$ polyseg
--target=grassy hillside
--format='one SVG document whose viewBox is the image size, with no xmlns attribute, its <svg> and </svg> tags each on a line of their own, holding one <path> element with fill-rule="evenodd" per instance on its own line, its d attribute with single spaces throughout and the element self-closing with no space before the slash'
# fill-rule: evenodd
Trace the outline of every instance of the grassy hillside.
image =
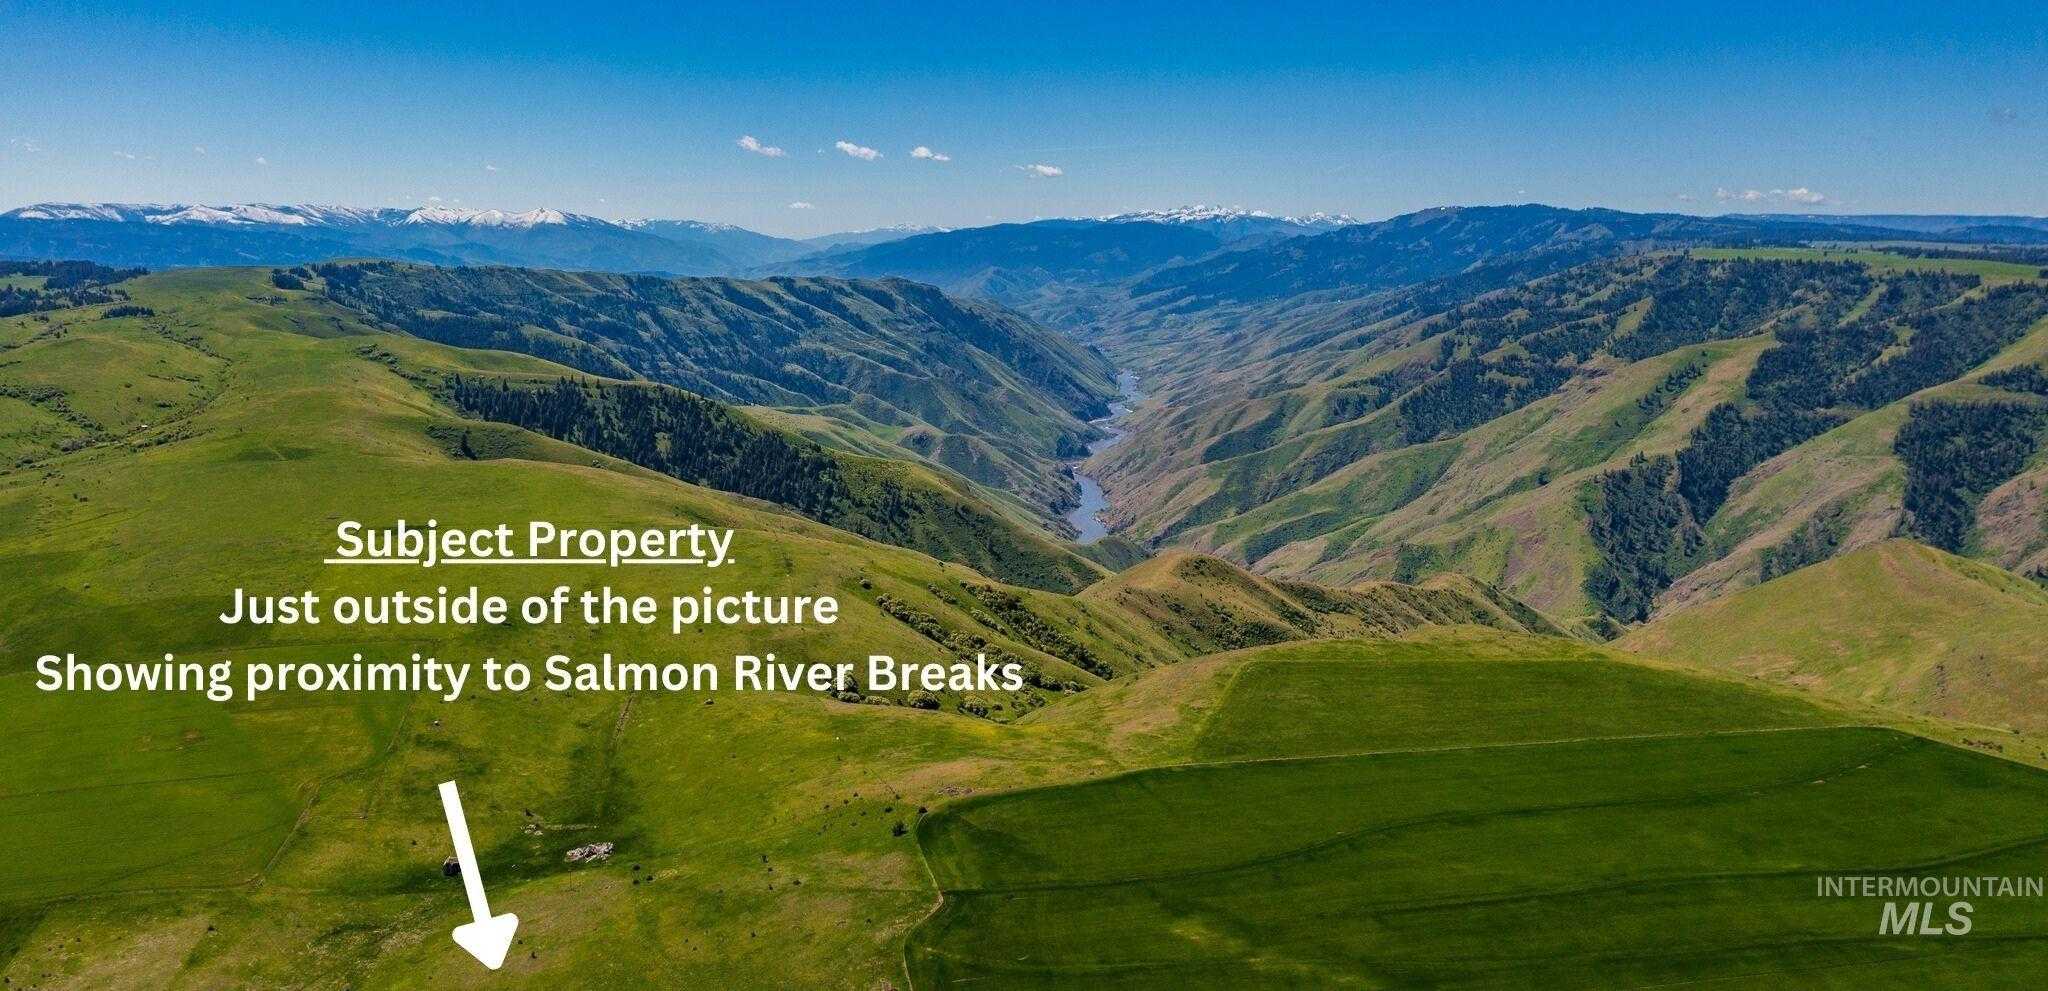
<svg viewBox="0 0 2048 991">
<path fill-rule="evenodd" d="M 0 973 L 10 987 L 468 987 L 486 978 L 445 936 L 464 911 L 460 888 L 439 870 L 448 842 L 432 784 L 459 779 L 495 906 L 526 919 L 512 960 L 493 986 L 789 986 L 870 988 L 899 978 L 902 934 L 933 901 L 908 830 L 920 812 L 975 791 L 1102 773 L 1174 745 L 1174 706 L 1132 700 L 1119 677 L 1186 659 L 1186 645 L 1227 635 L 1201 615 L 1169 631 L 1114 602 L 1026 589 L 537 434 L 460 417 L 440 393 L 445 379 L 555 382 L 565 370 L 508 352 L 465 351 L 373 329 L 316 295 L 273 288 L 262 270 L 198 270 L 120 283 L 147 315 L 109 316 L 106 304 L 0 320 L 0 380 L 24 395 L 0 489 L 0 613 L 0 708 L 16 728 L 0 761 L 0 830 L 18 849 L 48 851 L 0 870 Z M 555 566 L 419 576 L 322 567 L 336 521 L 406 518 L 464 526 L 542 518 L 585 527 L 699 522 L 737 528 L 734 562 L 703 579 L 725 590 L 835 593 L 844 605 L 838 624 L 778 630 L 552 627 L 366 629 L 226 626 L 214 620 L 235 590 L 364 593 L 473 581 L 508 597 L 603 582 L 622 594 L 670 595 L 679 581 L 665 569 L 584 570 Z M 856 704 L 803 694 L 473 694 L 453 704 L 420 694 L 292 695 L 221 704 L 182 694 L 43 694 L 31 666 L 41 652 L 76 651 L 85 662 L 145 660 L 167 650 L 207 662 L 397 660 L 415 651 L 453 661 L 612 653 L 625 660 L 714 660 L 771 649 L 784 658 L 950 660 L 970 651 L 1018 657 L 1040 676 L 1021 693 L 941 692 L 934 712 L 907 707 L 901 695 Z M 577 869 L 562 854 L 594 840 L 620 844 L 610 863 Z M 1200 609 L 1205 591 L 1156 576 L 1151 588 Z M 1347 619 L 1297 593 L 1312 630 Z M 1020 713 L 1073 711 L 1040 727 Z"/>
<path fill-rule="evenodd" d="M 421 386 L 423 393 L 476 417 L 525 426 L 677 478 L 775 502 L 818 520 L 979 568 L 991 575 L 1043 588 L 1072 591 L 1106 573 L 957 478 L 905 462 L 842 454 L 779 431 L 711 400 L 652 383 L 603 382 L 545 362 L 501 356 L 483 359 L 444 349 L 422 349 L 314 296 L 269 288 L 259 272 L 234 275 L 235 295 L 200 296 L 188 287 L 224 276 L 166 276 L 123 283 L 131 312 L 105 307 L 38 314 L 13 324 L 13 346 L 0 361 L 1 456 L 25 466 L 86 444 L 145 443 L 181 436 L 168 425 L 204 407 L 234 370 L 228 358 L 204 340 L 204 329 L 225 322 L 265 322 L 354 341 L 351 359 L 380 364 Z M 439 425 L 425 429 L 452 456 L 473 459 L 534 456 L 532 437 L 508 436 L 501 428 Z"/>
<path fill-rule="evenodd" d="M 333 299 L 418 336 L 451 344 L 522 351 L 599 375 L 653 380 L 723 402 L 793 408 L 876 437 L 994 487 L 1011 491 L 1049 516 L 1073 497 L 1056 461 L 1080 453 L 1098 432 L 1085 421 L 1104 414 L 1115 392 L 1114 371 L 1102 357 L 997 305 L 953 299 L 931 287 L 902 281 L 677 279 L 503 268 L 449 269 L 387 263 L 321 265 L 315 285 Z"/>
<path fill-rule="evenodd" d="M 2004 571 L 1903 539 L 1873 544 L 1736 593 L 1672 613 L 1628 634 L 1618 646 L 1696 666 L 1734 671 L 1833 696 L 2035 735 L 2048 731 L 2048 590 Z M 1985 733 L 1986 745 L 2003 748 L 1997 734 Z"/>
<path fill-rule="evenodd" d="M 989 981 L 1008 987 L 1531 986 L 1600 988 L 1723 981 L 1752 986 L 2003 987 L 2040 964 L 2048 913 L 2030 904 L 1998 913 L 1996 945 L 1877 938 L 1874 902 L 1814 898 L 1812 875 L 1833 871 L 1964 874 L 2019 870 L 2042 850 L 2037 818 L 2048 805 L 2048 774 L 1884 730 L 1833 725 L 1843 717 L 1766 691 L 1607 662 L 1549 640 L 1498 641 L 1476 650 L 1429 638 L 1417 643 L 1288 646 L 1233 655 L 1230 677 L 1192 744 L 1198 761 L 966 800 L 922 821 L 917 838 L 945 897 L 908 940 L 913 987 Z M 1906 801 L 1940 823 L 1902 831 L 1887 811 Z"/>
<path fill-rule="evenodd" d="M 1118 358 L 1146 371 L 1149 402 L 1126 423 L 1134 435 L 1092 460 L 1128 537 L 1215 552 L 1264 572 L 1337 583 L 1455 571 L 1478 576 L 1559 617 L 1602 612 L 1629 621 L 1755 583 L 1801 555 L 1827 556 L 1899 530 L 2016 568 L 2048 564 L 2048 537 L 2038 515 L 2040 428 L 2024 409 L 2041 407 L 2048 389 L 2037 368 L 2048 355 L 2048 294 L 2037 270 L 2002 262 L 1825 249 L 1760 248 L 1639 256 L 1581 266 L 1517 288 L 1458 299 L 1434 285 L 1335 303 L 1301 295 L 1216 345 L 1245 359 L 1230 369 L 1146 363 L 1138 354 L 1173 351 L 1172 334 L 1128 344 Z M 1998 452 L 1972 460 L 1954 450 Z"/>
<path fill-rule="evenodd" d="M 517 426 L 464 418 L 448 396 L 449 380 L 580 390 L 600 423 L 623 430 L 637 401 L 681 424 L 680 392 L 584 377 L 519 353 L 466 350 L 374 329 L 318 294 L 274 288 L 262 270 L 203 270 L 124 280 L 129 316 L 100 303 L 0 319 L 0 381 L 12 389 L 0 499 L 0 706 L 13 730 L 0 755 L 0 835 L 24 852 L 0 872 L 0 980 L 19 988 L 928 987 L 966 976 L 1028 985 L 1418 983 L 1539 978 L 1584 987 L 1780 973 L 1815 956 L 1862 983 L 1994 985 L 2038 960 L 2044 923 L 2030 907 L 1980 918 L 1987 940 L 1901 948 L 1870 939 L 1872 904 L 1811 898 L 1813 871 L 1882 868 L 2024 873 L 2048 799 L 2038 772 L 1855 722 L 1886 719 L 1751 683 L 1637 664 L 1574 640 L 1528 634 L 1555 625 L 1487 584 L 1449 577 L 1339 589 L 1252 576 L 1217 558 L 1170 554 L 1068 596 L 1016 585 Z M 1016 657 L 1036 673 L 1022 692 L 942 692 L 924 712 L 900 694 L 850 701 L 808 693 L 616 692 L 309 695 L 217 704 L 188 694 L 45 694 L 34 687 L 37 654 L 75 650 L 87 661 L 142 660 L 167 650 L 211 662 L 440 658 L 711 660 L 770 649 L 785 659 Z M 702 580 L 727 591 L 832 592 L 844 605 L 839 623 L 779 629 L 227 626 L 214 619 L 234 590 L 364 593 L 473 581 L 511 597 L 603 582 L 621 593 L 665 596 Z M 419 575 L 321 566 L 339 519 L 470 525 L 538 519 L 595 527 L 700 523 L 737 529 L 733 562 L 713 573 L 547 566 Z M 488 975 L 446 938 L 467 913 L 459 883 L 441 873 L 448 839 L 433 785 L 459 780 L 494 908 L 524 920 L 506 969 Z M 726 406 L 687 406 L 705 420 L 633 457 L 675 468 L 689 438 L 760 439 Z M 1884 814 L 1909 798 L 1928 809 L 1925 830 L 1895 829 Z M 618 844 L 610 861 L 575 866 L 564 853 L 599 840 Z M 1199 657 L 1221 646 L 1282 640 L 1292 645 Z"/>
</svg>

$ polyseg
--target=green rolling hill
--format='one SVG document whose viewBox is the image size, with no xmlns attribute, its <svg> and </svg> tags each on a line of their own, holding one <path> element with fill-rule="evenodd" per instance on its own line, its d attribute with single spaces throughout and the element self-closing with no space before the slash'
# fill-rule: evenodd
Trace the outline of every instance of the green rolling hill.
<svg viewBox="0 0 2048 991">
<path fill-rule="evenodd" d="M 699 418 L 675 443 L 772 445 L 819 479 L 840 471 L 853 488 L 888 488 L 897 507 L 936 482 L 913 463 L 881 476 L 701 398 L 643 382 L 601 380 L 506 351 L 467 351 L 380 330 L 314 292 L 275 289 L 265 269 L 188 271 L 117 282 L 124 301 L 52 309 L 0 320 L 0 382 L 7 390 L 8 467 L 0 475 L 0 560 L 17 578 L 0 591 L 0 700 L 21 728 L 0 764 L 0 818 L 12 840 L 75 852 L 19 865 L 0 878 L 0 974 L 23 988 L 64 981 L 331 987 L 439 983 L 470 973 L 439 922 L 462 898 L 438 870 L 445 838 L 436 805 L 412 780 L 462 778 L 484 863 L 500 898 L 531 920 L 513 977 L 554 987 L 604 973 L 631 985 L 682 972 L 712 984 L 813 984 L 894 970 L 900 933 L 926 900 L 909 837 L 892 827 L 968 788 L 1102 767 L 1111 731 L 991 735 L 998 725 L 1126 675 L 1188 658 L 1187 644 L 1230 634 L 1201 615 L 1169 632 L 1113 600 L 1044 593 L 810 520 L 777 505 L 675 478 L 749 486 L 720 462 L 640 464 L 509 425 L 464 417 L 457 382 L 507 393 L 572 389 L 594 404 L 583 412 L 615 426 L 630 419 L 594 398 L 621 388 Z M 625 524 L 688 520 L 738 528 L 736 560 L 714 578 L 718 586 L 836 592 L 846 605 L 839 624 L 780 632 L 489 628 L 469 633 L 226 627 L 214 620 L 234 587 L 375 592 L 389 579 L 320 568 L 335 520 L 437 517 L 450 524 L 527 518 Z M 483 695 L 453 705 L 414 695 L 310 695 L 228 705 L 182 695 L 42 694 L 30 661 L 45 651 L 77 650 L 88 661 L 144 660 L 166 649 L 206 660 L 380 658 L 416 650 L 446 658 L 611 651 L 630 659 L 705 659 L 766 648 L 788 657 L 856 659 L 876 650 L 915 659 L 982 651 L 1024 660 L 1035 679 L 1022 693 L 944 693 L 920 713 L 901 694 L 857 704 L 810 696 Z M 498 575 L 491 584 L 510 595 L 591 579 L 554 565 Z M 561 850 L 596 839 L 621 843 L 621 857 L 603 871 L 567 871 Z M 1350 604 L 1297 598 L 1308 625 L 1272 632 L 1290 639 L 1350 619 Z M 1218 561 L 1183 595 L 1164 577 L 1147 586 L 1199 605 L 1207 587 L 1252 583 Z M 669 576 L 625 571 L 606 579 L 622 593 L 666 594 Z M 621 947 L 616 933 L 641 911 L 677 921 Z M 816 933 L 807 952 L 747 932 Z M 1493 600 L 1474 598 L 1466 616 L 1504 615 Z"/>
<path fill-rule="evenodd" d="M 1080 560 L 978 504 L 964 484 L 923 464 L 827 450 L 753 412 L 643 378 L 607 378 L 509 350 L 469 350 L 390 330 L 311 284 L 281 289 L 263 268 L 108 277 L 119 296 L 0 318 L 0 566 L 0 702 L 15 728 L 0 761 L 0 828 L 27 856 L 0 874 L 0 974 L 10 987 L 934 987 L 965 978 L 1034 985 L 1481 983 L 1537 973 L 1556 986 L 1829 974 L 1864 985 L 1999 984 L 2038 963 L 2044 923 L 2034 908 L 1982 916 L 1996 942 L 1903 945 L 1871 938 L 1873 904 L 1812 901 L 1813 872 L 1858 869 L 1999 871 L 2036 856 L 2048 792 L 2040 771 L 1926 740 L 1935 723 L 1628 657 L 1555 634 L 1563 627 L 1491 584 L 1453 575 L 1332 586 L 1252 574 L 1215 556 L 1167 553 L 1117 573 L 1069 571 L 1076 595 L 976 571 Z M 319 566 L 337 520 L 432 517 L 454 524 L 537 518 L 601 526 L 698 521 L 739 531 L 720 587 L 835 593 L 845 606 L 838 624 L 778 630 L 530 628 L 376 630 L 227 627 L 213 620 L 233 588 L 372 592 L 394 579 Z M 789 658 L 1016 656 L 1035 676 L 1024 690 L 836 699 L 814 694 L 594 693 L 295 695 L 221 704 L 188 695 L 43 694 L 29 661 L 48 650 L 126 661 L 165 651 L 228 662 L 431 655 L 705 660 L 767 649 Z M 506 969 L 488 978 L 445 937 L 465 911 L 460 886 L 440 871 L 448 837 L 429 782 L 460 779 L 494 907 L 525 919 Z M 492 589 L 514 595 L 592 580 L 566 565 L 494 574 Z M 1927 830 L 1892 830 L 1878 813 L 1906 797 L 1939 802 Z M 625 594 L 670 594 L 673 576 L 628 569 L 604 577 Z M 610 861 L 570 865 L 564 851 L 595 841 L 618 844 Z"/>
<path fill-rule="evenodd" d="M 1907 540 L 1895 539 L 1872 544 L 1730 595 L 1679 610 L 1629 633 L 1618 646 L 1695 666 L 1737 672 L 1822 694 L 1985 727 L 1971 739 L 1999 751 L 2040 752 L 2039 740 L 2011 739 L 2015 732 L 2037 739 L 2048 730 L 2048 590 L 2003 570 Z"/>
</svg>

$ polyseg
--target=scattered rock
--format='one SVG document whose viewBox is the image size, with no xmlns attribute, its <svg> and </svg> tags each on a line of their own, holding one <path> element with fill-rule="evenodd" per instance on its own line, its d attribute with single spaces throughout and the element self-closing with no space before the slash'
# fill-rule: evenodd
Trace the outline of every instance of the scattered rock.
<svg viewBox="0 0 2048 991">
<path fill-rule="evenodd" d="M 570 863 L 592 863 L 604 861 L 610 857 L 616 845 L 611 842 L 597 842 L 572 849 L 565 854 L 566 861 Z"/>
</svg>

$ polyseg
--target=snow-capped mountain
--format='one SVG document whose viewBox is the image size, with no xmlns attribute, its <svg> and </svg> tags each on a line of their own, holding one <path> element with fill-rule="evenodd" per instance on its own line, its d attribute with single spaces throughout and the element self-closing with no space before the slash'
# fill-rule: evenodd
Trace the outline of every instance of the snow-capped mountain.
<svg viewBox="0 0 2048 991">
<path fill-rule="evenodd" d="M 1279 215 L 1263 210 L 1196 204 L 1165 210 L 1135 211 L 1105 216 L 1098 219 L 1116 222 L 1197 223 L 1253 219 L 1258 220 L 1272 220 L 1308 227 L 1335 227 L 1360 223 L 1346 214 L 1319 212 L 1300 217 Z"/>
<path fill-rule="evenodd" d="M 1164 210 L 1135 211 L 1103 216 L 1096 219 L 1110 223 L 1154 223 L 1193 226 L 1208 230 L 1229 242 L 1249 237 L 1291 236 L 1323 232 L 1362 222 L 1342 213 L 1317 212 L 1303 216 L 1283 216 L 1260 210 L 1197 204 Z"/>
<path fill-rule="evenodd" d="M 0 213 L 0 257 L 87 258 L 105 263 L 159 268 L 185 265 L 290 264 L 348 256 L 387 257 L 447 264 L 492 264 L 684 274 L 735 274 L 756 265 L 805 253 L 803 244 L 734 227 L 690 221 L 640 221 L 628 224 L 545 207 L 516 212 L 432 204 L 416 208 L 363 208 L 299 204 L 40 203 Z"/>
<path fill-rule="evenodd" d="M 248 225 L 287 227 L 459 226 L 521 229 L 548 226 L 627 227 L 601 218 L 546 208 L 513 213 L 495 209 L 468 209 L 435 204 L 414 209 L 392 208 L 359 208 L 324 205 L 251 203 L 216 205 L 90 203 L 42 203 L 0 213 L 0 219 L 138 222 L 161 224 Z"/>
<path fill-rule="evenodd" d="M 406 212 L 401 210 L 314 205 L 244 204 L 210 205 L 116 203 L 40 203 L 0 213 L 0 219 L 68 221 L 91 221 L 168 224 L 257 225 L 289 227 L 354 226 L 388 222 Z"/>
<path fill-rule="evenodd" d="M 514 213 L 494 209 L 472 210 L 434 205 L 411 211 L 399 223 L 405 225 L 437 225 L 526 229 L 544 226 L 610 227 L 631 228 L 597 217 L 543 208 Z"/>
<path fill-rule="evenodd" d="M 924 236 L 946 237 L 928 250 L 943 255 L 965 245 L 965 258 L 1010 245 L 1050 239 L 1053 254 L 1091 244 L 1157 260 L 1191 257 L 1221 247 L 1245 247 L 1271 240 L 1327 231 L 1354 222 L 1340 213 L 1291 217 L 1238 208 L 1200 206 L 1026 225 L 997 225 L 987 236 L 926 225 L 894 225 L 800 240 L 774 237 L 728 224 L 682 219 L 611 220 L 549 208 L 508 211 L 433 203 L 411 208 L 367 208 L 306 204 L 39 203 L 0 213 L 0 258 L 86 258 L 104 263 L 155 268 L 191 265 L 293 264 L 342 257 L 381 257 L 449 264 L 493 264 L 691 275 L 736 275 L 772 271 L 836 271 L 835 266 L 797 264 L 807 256 L 838 256 Z M 998 249 L 995 267 L 1008 270 L 1034 257 L 1007 258 Z"/>
<path fill-rule="evenodd" d="M 98 203 L 40 203 L 0 213 L 0 219 L 70 221 L 142 222 L 151 216 L 176 211 L 179 207 L 156 204 Z"/>
<path fill-rule="evenodd" d="M 617 220 L 617 225 L 633 229 L 657 228 L 666 226 L 708 233 L 722 233 L 747 229 L 731 224 L 718 222 L 648 218 Z"/>
</svg>

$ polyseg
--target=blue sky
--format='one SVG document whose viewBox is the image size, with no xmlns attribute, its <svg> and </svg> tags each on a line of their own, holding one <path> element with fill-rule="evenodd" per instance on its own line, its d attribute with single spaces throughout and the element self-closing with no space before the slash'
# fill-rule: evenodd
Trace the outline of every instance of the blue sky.
<svg viewBox="0 0 2048 991">
<path fill-rule="evenodd" d="M 1214 202 L 1286 212 L 1341 211 L 1369 219 L 1444 203 L 1539 202 L 1708 213 L 1754 211 L 2048 213 L 2048 4 L 1906 4 L 1428 4 L 979 4 L 491 5 L 0 2 L 0 207 L 44 200 L 246 201 L 564 209 L 613 217 L 691 217 L 798 235 L 914 221 L 948 226 Z M 747 135 L 779 156 L 741 148 Z"/>
</svg>

